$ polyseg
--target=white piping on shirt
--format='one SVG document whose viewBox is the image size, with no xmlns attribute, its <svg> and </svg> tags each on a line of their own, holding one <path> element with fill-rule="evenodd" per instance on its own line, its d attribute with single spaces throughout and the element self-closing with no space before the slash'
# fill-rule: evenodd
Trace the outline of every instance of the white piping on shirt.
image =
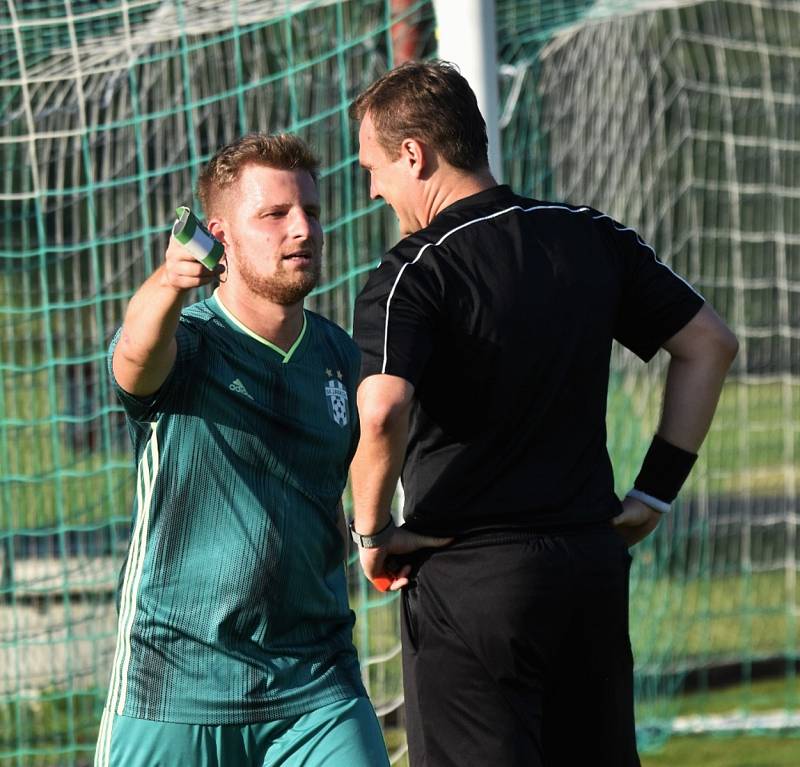
<svg viewBox="0 0 800 767">
<path fill-rule="evenodd" d="M 385 373 L 388 357 L 388 335 L 390 308 L 391 301 L 397 286 L 406 268 L 418 262 L 425 250 L 432 245 L 438 246 L 451 235 L 462 229 L 477 223 L 495 218 L 515 210 L 527 213 L 535 210 L 546 209 L 562 209 L 574 213 L 587 211 L 589 207 L 582 207 L 576 210 L 563 205 L 540 205 L 525 209 L 520 206 L 516 205 L 497 212 L 464 223 L 447 232 L 435 243 L 426 243 L 419 251 L 414 259 L 402 266 L 397 276 L 387 299 L 384 341 L 384 352 L 381 373 Z"/>
<path fill-rule="evenodd" d="M 488 220 L 516 210 L 526 213 L 538 210 L 557 209 L 565 210 L 571 213 L 581 213 L 591 209 L 587 207 L 573 208 L 563 205 L 539 205 L 526 208 L 515 205 L 487 216 L 481 217 L 464 223 L 447 232 L 435 243 L 426 243 L 419 251 L 413 260 L 403 265 L 398 273 L 387 299 L 384 339 L 384 349 L 381 373 L 385 373 L 388 360 L 388 336 L 390 309 L 391 302 L 399 281 L 407 267 L 417 263 L 427 248 L 432 245 L 438 246 L 451 235 L 460 230 L 473 224 Z M 701 294 L 682 277 L 674 272 L 670 267 L 658 259 L 654 249 L 643 240 L 636 230 L 629 227 L 624 227 L 606 214 L 601 214 L 596 216 L 592 216 L 593 220 L 608 218 L 619 232 L 628 231 L 633 232 L 638 243 L 651 252 L 656 263 L 666 269 L 683 282 L 696 294 L 702 298 Z"/>
</svg>

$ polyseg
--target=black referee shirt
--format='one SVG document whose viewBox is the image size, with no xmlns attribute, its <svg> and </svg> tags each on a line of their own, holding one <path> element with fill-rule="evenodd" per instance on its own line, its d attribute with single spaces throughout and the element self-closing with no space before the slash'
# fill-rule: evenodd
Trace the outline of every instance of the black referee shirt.
<svg viewBox="0 0 800 767">
<path fill-rule="evenodd" d="M 403 377 L 416 387 L 403 474 L 406 523 L 416 531 L 451 535 L 501 528 L 551 529 L 593 524 L 619 513 L 606 446 L 605 414 L 612 339 L 616 339 L 646 361 L 699 311 L 704 299 L 660 261 L 635 231 L 590 208 L 535 201 L 515 195 L 508 186 L 497 186 L 447 206 L 427 227 L 397 243 L 373 272 L 355 304 L 354 337 L 362 351 L 362 377 L 383 373 Z"/>
</svg>

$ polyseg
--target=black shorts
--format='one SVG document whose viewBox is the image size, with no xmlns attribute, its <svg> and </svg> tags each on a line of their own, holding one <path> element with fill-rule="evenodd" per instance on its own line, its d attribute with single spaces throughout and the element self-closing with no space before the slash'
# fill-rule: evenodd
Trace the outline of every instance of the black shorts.
<svg viewBox="0 0 800 767">
<path fill-rule="evenodd" d="M 633 767 L 640 765 L 636 748 L 633 703 L 633 662 L 628 631 L 628 581 L 631 558 L 621 537 L 611 527 L 557 535 L 511 534 L 418 553 L 411 583 L 403 592 L 402 607 L 403 668 L 410 763 L 412 767 Z"/>
</svg>

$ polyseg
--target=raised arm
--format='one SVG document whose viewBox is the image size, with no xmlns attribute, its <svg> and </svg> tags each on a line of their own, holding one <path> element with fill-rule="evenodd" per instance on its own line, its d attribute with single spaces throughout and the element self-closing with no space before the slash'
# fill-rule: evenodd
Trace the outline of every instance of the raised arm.
<svg viewBox="0 0 800 767">
<path fill-rule="evenodd" d="M 210 282 L 225 269 L 220 265 L 210 272 L 171 236 L 165 257 L 165 263 L 150 276 L 133 296 L 127 308 L 120 339 L 114 351 L 112 363 L 114 375 L 119 385 L 126 391 L 137 396 L 145 396 L 155 393 L 163 384 L 173 367 L 177 349 L 175 335 L 184 298 L 188 291 Z"/>
<path fill-rule="evenodd" d="M 668 368 L 664 392 L 662 412 L 657 435 L 667 445 L 662 450 L 678 449 L 688 455 L 697 453 L 709 429 L 718 402 L 724 379 L 738 351 L 738 343 L 733 333 L 708 305 L 704 305 L 693 319 L 663 345 L 671 357 Z M 638 498 L 626 497 L 623 503 L 623 512 L 613 520 L 616 527 L 630 545 L 637 543 L 654 530 L 663 514 L 642 500 L 640 494 Z M 677 463 L 682 460 L 680 451 L 675 453 Z M 652 463 L 652 468 L 657 471 L 658 463 Z M 656 462 L 662 456 L 656 455 Z"/>
</svg>

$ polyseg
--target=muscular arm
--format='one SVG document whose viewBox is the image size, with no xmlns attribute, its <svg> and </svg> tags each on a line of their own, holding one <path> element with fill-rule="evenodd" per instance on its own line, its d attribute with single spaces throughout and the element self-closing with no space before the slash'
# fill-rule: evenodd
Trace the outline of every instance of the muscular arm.
<svg viewBox="0 0 800 767">
<path fill-rule="evenodd" d="M 184 297 L 188 290 L 209 283 L 223 268 L 209 271 L 174 240 L 170 239 L 165 262 L 139 289 L 132 298 L 127 309 L 120 339 L 114 351 L 112 362 L 114 377 L 124 390 L 137 396 L 145 396 L 155 393 L 163 384 L 174 365 L 177 347 L 175 337 Z"/>
<path fill-rule="evenodd" d="M 667 442 L 693 453 L 698 451 L 709 429 L 718 402 L 724 379 L 738 351 L 738 343 L 732 332 L 708 305 L 704 305 L 689 323 L 663 345 L 671 357 L 668 368 L 658 433 Z M 637 543 L 653 531 L 660 521 L 662 515 L 636 499 L 626 498 L 623 502 L 623 511 L 613 522 L 630 546 Z"/>
</svg>

